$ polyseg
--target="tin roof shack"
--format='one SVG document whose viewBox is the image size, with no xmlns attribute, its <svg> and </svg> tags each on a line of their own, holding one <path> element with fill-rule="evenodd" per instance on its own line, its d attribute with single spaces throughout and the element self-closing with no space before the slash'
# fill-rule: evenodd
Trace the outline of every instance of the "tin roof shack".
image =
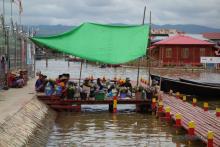
<svg viewBox="0 0 220 147">
<path fill-rule="evenodd" d="M 158 65 L 161 66 L 198 66 L 202 65 L 200 62 L 200 57 L 203 56 L 214 56 L 214 43 L 212 43 L 205 41 L 193 38 L 188 36 L 182 35 L 177 35 L 168 38 L 164 40 L 154 43 L 152 48 L 151 49 L 150 53 L 152 58 L 158 61 Z"/>
</svg>

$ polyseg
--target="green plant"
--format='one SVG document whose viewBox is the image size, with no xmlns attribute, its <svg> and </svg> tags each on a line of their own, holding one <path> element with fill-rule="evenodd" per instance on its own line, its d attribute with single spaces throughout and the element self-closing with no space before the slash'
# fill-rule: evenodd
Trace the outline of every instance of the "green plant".
<svg viewBox="0 0 220 147">
<path fill-rule="evenodd" d="M 133 89 L 134 94 L 135 93 L 138 92 L 142 92 L 144 89 L 144 87 L 140 85 L 141 86 L 135 86 Z"/>
<path fill-rule="evenodd" d="M 120 92 L 123 93 L 127 93 L 128 91 L 129 90 L 125 87 L 120 87 Z"/>
</svg>

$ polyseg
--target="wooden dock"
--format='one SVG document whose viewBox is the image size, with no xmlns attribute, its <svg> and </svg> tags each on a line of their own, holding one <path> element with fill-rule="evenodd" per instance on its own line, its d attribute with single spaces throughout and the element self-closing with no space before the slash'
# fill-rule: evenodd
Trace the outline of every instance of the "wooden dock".
<svg viewBox="0 0 220 147">
<path fill-rule="evenodd" d="M 76 99 L 62 99 L 58 97 L 54 96 L 50 96 L 40 95 L 38 96 L 37 96 L 39 100 L 41 100 L 46 104 L 52 108 L 58 110 L 58 109 L 61 110 L 61 109 L 65 110 L 81 109 L 80 105 L 96 105 L 105 104 L 109 105 L 109 109 L 111 110 L 114 109 L 110 107 L 113 107 L 114 100 L 111 98 L 106 99 L 102 100 L 96 100 L 93 98 L 87 98 L 86 100 Z M 149 109 L 151 106 L 151 100 L 147 100 L 131 98 L 129 99 L 117 99 L 117 104 L 135 104 L 138 108 L 138 106 L 145 107 L 147 107 L 144 109 Z M 81 110 L 77 110 L 79 111 Z"/>
<path fill-rule="evenodd" d="M 200 139 L 206 143 L 208 143 L 208 141 L 207 137 L 208 131 L 213 131 L 214 135 L 213 142 L 213 146 L 215 147 L 219 147 L 220 145 L 220 118 L 216 117 L 216 115 L 207 111 L 205 111 L 201 108 L 197 106 L 193 106 L 193 105 L 187 102 L 185 102 L 180 99 L 173 97 L 175 96 L 170 96 L 166 94 L 163 94 L 162 97 L 164 107 L 165 107 L 169 106 L 171 110 L 171 116 L 174 121 L 175 119 L 175 115 L 178 113 L 180 113 L 182 117 L 182 127 L 184 127 L 187 131 L 188 129 L 188 124 L 190 121 L 194 121 L 195 123 L 195 134 L 196 136 L 202 138 Z"/>
</svg>

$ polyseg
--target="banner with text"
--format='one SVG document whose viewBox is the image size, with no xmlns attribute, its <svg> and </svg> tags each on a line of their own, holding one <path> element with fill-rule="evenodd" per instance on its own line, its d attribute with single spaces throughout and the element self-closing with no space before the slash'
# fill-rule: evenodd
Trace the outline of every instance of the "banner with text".
<svg viewBox="0 0 220 147">
<path fill-rule="evenodd" d="M 220 57 L 200 57 L 200 63 L 220 63 Z"/>
</svg>

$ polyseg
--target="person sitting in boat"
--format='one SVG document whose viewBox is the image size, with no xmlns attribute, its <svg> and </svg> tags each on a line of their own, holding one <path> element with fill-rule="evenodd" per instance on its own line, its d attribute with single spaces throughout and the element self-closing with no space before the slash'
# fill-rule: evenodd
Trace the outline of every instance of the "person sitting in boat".
<svg viewBox="0 0 220 147">
<path fill-rule="evenodd" d="M 53 95 L 54 91 L 54 85 L 55 87 L 54 82 L 54 81 L 50 79 L 49 79 L 45 87 L 45 93 L 48 97 L 49 96 Z"/>
<path fill-rule="evenodd" d="M 25 85 L 24 80 L 22 76 L 23 75 L 21 75 L 17 77 L 16 80 L 16 87 L 21 88 Z"/>
<path fill-rule="evenodd" d="M 64 74 L 63 74 L 61 78 L 60 79 L 61 82 L 58 84 L 61 86 L 62 90 L 61 98 L 65 98 L 67 93 L 66 94 L 67 90 L 67 85 L 68 87 L 67 83 L 68 84 L 69 77 Z"/>
<path fill-rule="evenodd" d="M 35 84 L 35 90 L 38 92 L 44 92 L 44 82 L 43 78 L 44 78 L 42 74 L 39 74 L 39 76 Z"/>
<path fill-rule="evenodd" d="M 113 97 L 114 95 L 115 93 L 116 95 L 116 91 L 114 91 L 115 87 L 115 86 L 113 83 L 112 85 L 110 85 L 107 91 L 107 97 Z"/>
<path fill-rule="evenodd" d="M 55 85 L 55 95 L 61 97 L 62 95 L 63 88 L 61 88 L 65 85 L 61 82 Z"/>
<path fill-rule="evenodd" d="M 75 90 L 74 97 L 75 98 L 80 98 L 80 93 L 82 92 L 82 88 L 80 86 L 79 87 L 77 83 L 74 83 Z"/>
<path fill-rule="evenodd" d="M 73 82 L 69 82 L 67 88 L 66 93 L 67 99 L 74 99 L 74 98 L 76 87 L 75 87 Z"/>
<path fill-rule="evenodd" d="M 104 87 L 102 83 L 100 78 L 97 78 L 97 90 L 103 90 Z"/>
<path fill-rule="evenodd" d="M 146 90 L 146 96 L 148 99 L 152 99 L 152 97 L 157 95 L 159 91 L 158 86 L 158 81 L 154 80 L 152 80 L 152 82 L 151 86 L 147 87 Z"/>
<path fill-rule="evenodd" d="M 84 81 L 83 85 L 81 86 L 82 90 L 80 94 L 81 99 L 84 100 L 90 95 L 90 91 L 91 87 L 89 83 L 89 79 L 87 77 Z"/>
<path fill-rule="evenodd" d="M 132 84 L 130 83 L 130 79 L 127 77 L 124 84 L 122 84 L 122 87 L 126 87 L 128 90 L 128 91 L 127 95 L 130 96 L 132 95 Z"/>
<path fill-rule="evenodd" d="M 56 80 L 56 84 L 60 83 L 61 82 L 60 78 L 61 80 L 62 75 L 59 75 L 57 79 Z"/>
<path fill-rule="evenodd" d="M 89 86 L 90 84 L 91 89 L 90 87 L 90 97 L 94 97 L 95 95 L 95 94 L 97 87 L 96 82 L 95 84 L 92 77 L 90 80 Z"/>
<path fill-rule="evenodd" d="M 65 73 L 61 76 L 65 77 L 66 82 L 65 80 L 66 84 L 68 84 L 70 78 L 70 74 L 69 73 Z"/>
</svg>

